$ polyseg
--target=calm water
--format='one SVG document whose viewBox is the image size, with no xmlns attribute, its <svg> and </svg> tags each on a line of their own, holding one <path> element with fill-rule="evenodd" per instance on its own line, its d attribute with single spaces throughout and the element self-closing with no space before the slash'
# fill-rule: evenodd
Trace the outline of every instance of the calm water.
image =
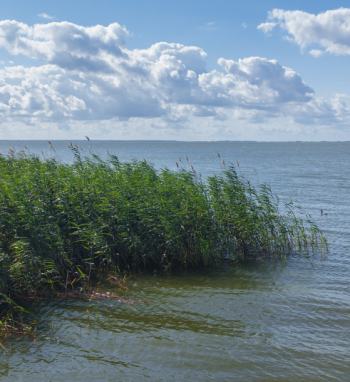
<svg viewBox="0 0 350 382">
<path fill-rule="evenodd" d="M 161 274 L 146 274 L 133 279 L 130 285 L 136 297 L 148 302 L 129 305 L 115 301 L 89 302 L 43 302 L 30 307 L 41 319 L 38 329 L 47 334 L 34 345 L 30 340 L 13 338 L 5 343 L 10 353 L 0 354 L 0 381 L 210 381 L 350 381 L 350 291 L 349 287 L 350 257 L 350 143 L 195 143 L 161 142 L 93 142 L 93 150 L 104 156 L 107 150 L 124 160 L 144 158 L 159 167 L 164 166 L 174 169 L 179 155 L 187 167 L 184 156 L 188 155 L 190 163 L 204 176 L 222 170 L 216 151 L 226 163 L 239 161 L 239 170 L 255 182 L 268 182 L 284 202 L 291 198 L 310 213 L 324 231 L 330 243 L 330 252 L 325 256 L 314 256 L 310 259 L 300 256 L 289 257 L 287 263 L 260 260 L 248 261 L 240 267 L 225 266 L 197 271 L 189 271 L 168 276 Z M 48 153 L 47 142 L 7 142 L 1 141 L 0 151 L 13 145 L 18 149 L 25 145 L 33 151 Z M 73 160 L 64 142 L 53 142 L 59 157 L 64 161 Z M 75 142 L 86 151 L 89 147 L 88 142 Z M 91 327 L 87 326 L 87 308 L 89 312 Z M 330 215 L 320 217 L 321 208 Z"/>
</svg>

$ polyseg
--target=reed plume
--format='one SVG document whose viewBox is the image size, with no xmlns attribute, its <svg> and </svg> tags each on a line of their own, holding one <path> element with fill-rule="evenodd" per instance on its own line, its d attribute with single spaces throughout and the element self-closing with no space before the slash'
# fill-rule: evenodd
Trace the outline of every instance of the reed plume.
<svg viewBox="0 0 350 382">
<path fill-rule="evenodd" d="M 71 144 L 70 148 L 76 160 L 71 164 L 60 163 L 56 158 L 42 159 L 35 155 L 23 156 L 9 148 L 9 155 L 0 157 L 0 293 L 0 306 L 10 306 L 9 295 L 13 299 L 30 291 L 52 293 L 74 287 L 87 288 L 97 275 L 112 269 L 116 270 L 164 267 L 166 254 L 166 267 L 214 265 L 226 258 L 238 258 L 250 254 L 254 256 L 283 256 L 293 250 L 299 251 L 318 250 L 326 247 L 327 243 L 317 226 L 309 219 L 299 217 L 291 203 L 286 206 L 286 214 L 279 213 L 278 200 L 266 183 L 255 188 L 229 164 L 220 175 L 209 176 L 203 183 L 191 164 L 189 171 L 182 169 L 175 171 L 164 169 L 158 170 L 144 159 L 140 161 L 122 162 L 114 155 L 110 154 L 105 162 L 96 154 L 83 157 L 79 149 Z"/>
</svg>

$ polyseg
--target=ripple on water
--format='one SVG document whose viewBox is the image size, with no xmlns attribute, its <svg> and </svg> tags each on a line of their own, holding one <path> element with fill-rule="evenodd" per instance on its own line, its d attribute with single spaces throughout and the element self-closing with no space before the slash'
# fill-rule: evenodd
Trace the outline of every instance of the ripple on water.
<svg viewBox="0 0 350 382">
<path fill-rule="evenodd" d="M 146 274 L 138 277 L 133 288 L 138 298 L 152 302 L 134 304 L 135 311 L 125 304 L 116 301 L 88 302 L 77 301 L 59 302 L 41 302 L 31 306 L 31 310 L 42 319 L 38 329 L 46 333 L 46 338 L 38 338 L 36 346 L 23 338 L 6 341 L 10 353 L 0 355 L 0 381 L 117 381 L 153 380 L 158 381 L 204 381 L 213 379 L 219 381 L 346 381 L 350 373 L 349 352 L 350 306 L 348 276 L 350 272 L 349 248 L 350 244 L 350 207 L 348 202 L 350 171 L 350 144 L 337 143 L 192 143 L 96 142 L 96 150 L 102 152 L 107 149 L 125 159 L 146 157 L 152 163 L 172 166 L 178 155 L 188 155 L 194 167 L 205 174 L 221 171 L 215 157 L 218 150 L 227 163 L 240 160 L 239 170 L 257 182 L 268 181 L 282 200 L 288 201 L 290 196 L 317 221 L 330 239 L 330 251 L 328 255 L 306 257 L 295 255 L 288 257 L 287 263 L 268 261 L 247 261 L 239 267 L 226 266 L 154 277 Z M 65 142 L 53 143 L 57 151 L 64 155 Z M 33 142 L 34 151 L 39 151 L 43 143 Z M 319 209 L 329 212 L 328 216 L 321 217 Z M 87 325 L 87 308 L 91 325 Z"/>
</svg>

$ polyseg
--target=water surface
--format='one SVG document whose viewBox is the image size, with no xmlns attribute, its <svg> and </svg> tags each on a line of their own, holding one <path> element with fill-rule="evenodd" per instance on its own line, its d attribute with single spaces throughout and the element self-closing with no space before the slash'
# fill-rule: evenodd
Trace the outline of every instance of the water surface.
<svg viewBox="0 0 350 382">
<path fill-rule="evenodd" d="M 61 301 L 41 302 L 31 306 L 31 310 L 41 318 L 38 330 L 46 335 L 35 344 L 24 338 L 12 338 L 5 344 L 10 353 L 0 354 L 0 381 L 186 381 L 230 381 L 234 380 L 257 381 L 349 381 L 350 369 L 349 333 L 350 329 L 349 251 L 350 243 L 350 208 L 349 204 L 350 178 L 350 143 L 303 143 L 207 142 L 92 142 L 92 149 L 105 157 L 107 150 L 125 160 L 144 158 L 158 167 L 166 166 L 175 170 L 175 162 L 188 167 L 185 157 L 203 177 L 224 170 L 221 161 L 239 163 L 238 171 L 250 178 L 256 183 L 267 181 L 284 202 L 291 197 L 310 214 L 325 232 L 330 243 L 330 252 L 325 256 L 314 255 L 308 258 L 298 255 L 288 257 L 287 262 L 259 260 L 247 261 L 239 266 L 225 264 L 212 269 L 178 271 L 169 276 L 160 272 L 144 274 L 133 279 L 130 285 L 135 293 L 135 299 L 142 299 L 146 303 L 134 303 L 131 307 L 118 301 L 85 302 L 81 301 Z M 50 155 L 46 142 L 12 142 L 0 141 L 0 151 L 13 145 L 18 150 L 25 144 L 31 151 Z M 58 157 L 67 162 L 72 161 L 72 155 L 66 147 L 67 142 L 53 142 Z M 89 142 L 74 142 L 88 153 Z M 330 215 L 321 217 L 320 208 Z M 88 309 L 90 326 L 87 319 Z"/>
</svg>

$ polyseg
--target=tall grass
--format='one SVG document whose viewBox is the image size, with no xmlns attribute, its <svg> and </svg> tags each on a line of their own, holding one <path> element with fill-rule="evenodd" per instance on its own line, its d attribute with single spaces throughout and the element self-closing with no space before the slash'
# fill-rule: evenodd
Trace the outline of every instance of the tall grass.
<svg viewBox="0 0 350 382">
<path fill-rule="evenodd" d="M 170 268 L 177 265 L 184 266 L 214 265 L 226 258 L 235 258 L 249 255 L 262 256 L 281 256 L 293 250 L 304 251 L 319 249 L 327 244 L 316 226 L 309 220 L 297 217 L 292 204 L 287 205 L 287 213 L 283 215 L 278 210 L 278 200 L 266 184 L 254 188 L 248 180 L 238 175 L 233 164 L 219 175 L 210 176 L 203 183 L 195 171 L 156 169 L 145 161 L 120 162 L 116 156 L 110 154 L 106 161 L 93 154 L 83 157 L 79 148 L 70 146 L 76 158 L 72 164 L 64 164 L 53 158 L 40 160 L 38 155 L 10 150 L 8 155 L 0 158 L 0 307 L 11 303 L 6 299 L 29 293 L 46 292 L 62 290 L 87 283 L 100 272 L 107 270 L 140 269 L 148 266 Z"/>
</svg>

